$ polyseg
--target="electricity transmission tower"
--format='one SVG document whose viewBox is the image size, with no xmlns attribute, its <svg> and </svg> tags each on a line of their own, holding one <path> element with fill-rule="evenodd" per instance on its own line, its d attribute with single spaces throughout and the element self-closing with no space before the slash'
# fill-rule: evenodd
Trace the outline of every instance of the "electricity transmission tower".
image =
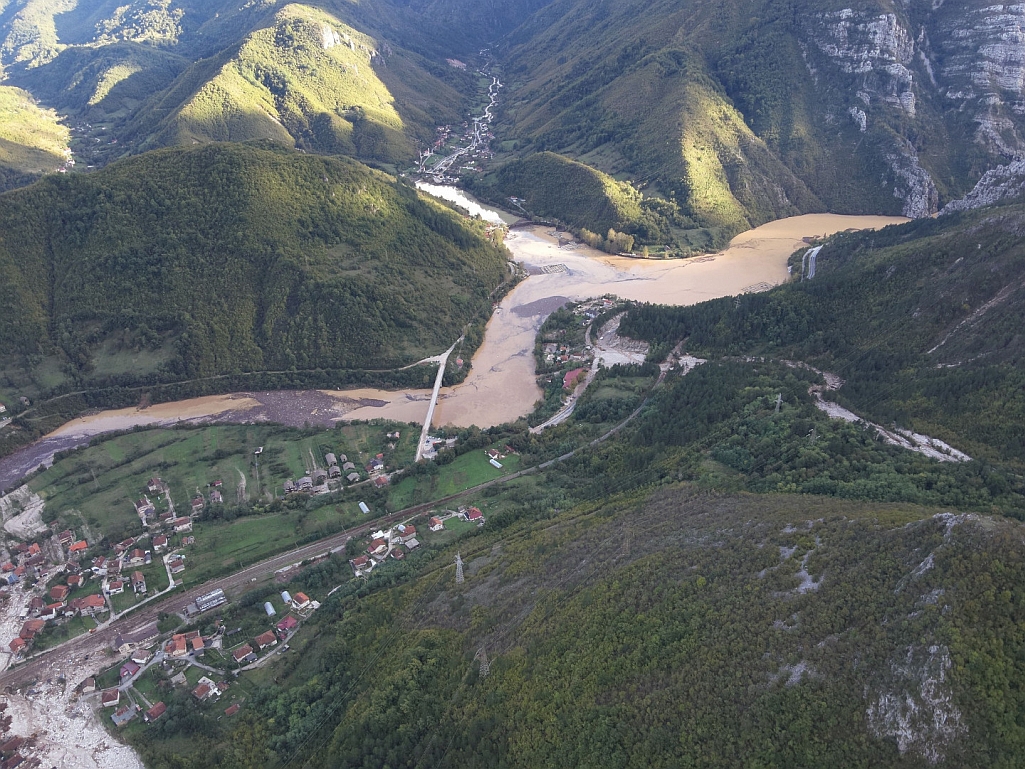
<svg viewBox="0 0 1025 769">
<path fill-rule="evenodd" d="M 457 553 L 456 560 L 456 583 L 460 584 L 464 582 L 463 567 L 463 563 L 460 554 Z"/>
<path fill-rule="evenodd" d="M 480 660 L 479 676 L 483 679 L 487 677 L 490 671 L 490 665 L 484 645 L 477 652 L 473 660 Z"/>
</svg>

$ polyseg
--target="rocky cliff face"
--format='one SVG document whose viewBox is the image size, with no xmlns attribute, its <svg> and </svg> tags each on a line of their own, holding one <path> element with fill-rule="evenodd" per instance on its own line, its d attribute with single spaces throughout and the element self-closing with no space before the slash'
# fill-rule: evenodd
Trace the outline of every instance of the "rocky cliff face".
<svg viewBox="0 0 1025 769">
<path fill-rule="evenodd" d="M 1025 158 L 1025 5 L 993 5 L 977 0 L 906 0 L 890 10 L 849 8 L 810 15 L 804 20 L 802 46 L 808 66 L 818 72 L 832 70 L 832 79 L 848 83 L 841 112 L 861 133 L 874 134 L 891 173 L 882 183 L 893 187 L 893 194 L 902 200 L 904 213 L 914 218 L 936 212 L 940 199 L 935 180 L 949 174 L 934 160 L 925 160 L 920 156 L 932 126 L 941 121 L 968 140 L 970 146 L 955 149 L 974 158 L 965 171 L 974 176 L 1005 161 Z M 973 202 L 1008 194 L 1007 174 L 998 174 L 969 197 Z M 929 115 L 922 116 L 920 105 L 929 105 Z"/>
</svg>

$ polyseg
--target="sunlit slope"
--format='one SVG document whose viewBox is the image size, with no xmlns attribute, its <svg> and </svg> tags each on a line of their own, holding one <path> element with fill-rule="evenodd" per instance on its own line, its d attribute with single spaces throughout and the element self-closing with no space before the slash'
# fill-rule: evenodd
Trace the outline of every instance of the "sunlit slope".
<svg viewBox="0 0 1025 769">
<path fill-rule="evenodd" d="M 67 154 L 69 135 L 68 127 L 62 124 L 54 111 L 41 108 L 30 94 L 20 89 L 11 87 L 0 87 L 0 190 L 26 183 L 39 175 L 57 170 L 68 158 Z"/>
<path fill-rule="evenodd" d="M 408 66 L 385 44 L 381 44 L 323 12 L 292 4 L 277 14 L 272 26 L 252 32 L 230 58 L 180 106 L 156 138 L 159 143 L 183 143 L 267 138 L 290 143 L 315 151 L 346 154 L 387 162 L 408 159 L 414 155 L 411 137 L 434 130 L 426 113 L 414 106 L 407 110 L 399 106 L 386 80 L 400 81 Z M 459 104 L 460 96 L 436 81 L 431 84 L 437 103 Z M 390 73 L 391 58 L 396 58 L 395 74 Z"/>
<path fill-rule="evenodd" d="M 161 376 L 172 379 L 241 371 L 325 368 L 386 368 L 443 349 L 459 336 L 464 325 L 490 307 L 489 295 L 504 274 L 504 256 L 452 213 L 420 198 L 413 189 L 355 162 L 304 155 L 293 150 L 214 144 L 192 149 L 167 149 L 126 160 L 94 174 L 53 177 L 0 199 L 0 277 L 9 290 L 0 323 L 0 344 L 7 354 L 57 354 L 76 376 L 87 379 L 109 373 L 94 369 L 100 351 L 120 342 L 173 350 Z"/>
</svg>

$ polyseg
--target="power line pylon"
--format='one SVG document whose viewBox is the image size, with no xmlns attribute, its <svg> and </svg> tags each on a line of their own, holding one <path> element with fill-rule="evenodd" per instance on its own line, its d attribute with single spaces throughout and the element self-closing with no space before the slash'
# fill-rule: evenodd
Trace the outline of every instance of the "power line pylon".
<svg viewBox="0 0 1025 769">
<path fill-rule="evenodd" d="M 456 560 L 456 583 L 461 585 L 464 581 L 463 568 L 463 563 L 460 554 L 457 553 Z"/>
</svg>

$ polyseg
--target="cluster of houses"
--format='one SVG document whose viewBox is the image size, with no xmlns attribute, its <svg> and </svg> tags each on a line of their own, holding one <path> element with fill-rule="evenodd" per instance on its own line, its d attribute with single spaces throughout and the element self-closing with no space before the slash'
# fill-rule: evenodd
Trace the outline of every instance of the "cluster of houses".
<svg viewBox="0 0 1025 769">
<path fill-rule="evenodd" d="M 175 514 L 173 503 L 171 499 L 168 485 L 159 477 L 150 478 L 146 488 L 148 492 L 134 503 L 134 508 L 144 527 L 151 529 L 155 527 L 161 530 L 172 531 L 176 534 L 186 534 L 191 532 L 194 518 L 204 511 L 209 499 L 209 504 L 223 504 L 223 496 L 220 490 L 223 481 L 216 480 L 209 484 L 211 489 L 207 498 L 200 493 L 190 501 L 190 516 L 179 516 Z M 159 493 L 166 496 L 168 510 L 158 513 L 155 505 L 149 498 L 148 493 Z"/>
<path fill-rule="evenodd" d="M 330 483 L 335 480 L 340 484 L 342 479 L 351 486 L 360 482 L 361 478 L 356 466 L 345 454 L 336 455 L 330 452 L 324 455 L 326 469 L 316 468 L 309 474 L 295 480 L 289 479 L 284 482 L 283 487 L 285 494 L 302 493 L 311 493 L 316 494 L 327 493 L 331 490 Z M 388 484 L 383 453 L 379 453 L 363 467 L 373 484 L 383 486 Z M 393 436 L 397 440 L 401 433 L 388 433 L 389 438 Z"/>
<path fill-rule="evenodd" d="M 282 642 L 286 642 L 294 632 L 299 625 L 299 621 L 294 615 L 290 614 L 275 624 L 273 629 L 268 630 L 258 635 L 252 640 L 243 644 L 231 652 L 231 657 L 236 664 L 241 667 L 256 661 L 259 653 Z M 305 616 L 320 606 L 319 602 L 311 600 L 305 593 L 297 592 L 294 596 L 283 590 L 281 597 L 285 604 L 301 616 Z M 268 615 L 273 613 L 269 610 Z"/>
<path fill-rule="evenodd" d="M 420 547 L 420 542 L 416 539 L 417 533 L 415 526 L 407 524 L 400 524 L 387 531 L 378 531 L 373 533 L 371 541 L 366 549 L 366 553 L 350 560 L 350 564 L 356 577 L 361 577 L 371 572 L 375 565 L 383 562 L 386 558 L 391 557 L 397 560 L 401 560 L 410 552 Z"/>
<path fill-rule="evenodd" d="M 344 475 L 345 479 L 350 485 L 360 481 L 360 477 L 356 469 L 356 465 L 344 454 L 337 455 L 329 452 L 324 456 L 327 469 L 316 468 L 313 472 L 294 481 L 290 479 L 285 481 L 284 490 L 286 494 L 295 493 L 327 493 L 329 489 L 329 480 L 341 479 Z"/>
</svg>

